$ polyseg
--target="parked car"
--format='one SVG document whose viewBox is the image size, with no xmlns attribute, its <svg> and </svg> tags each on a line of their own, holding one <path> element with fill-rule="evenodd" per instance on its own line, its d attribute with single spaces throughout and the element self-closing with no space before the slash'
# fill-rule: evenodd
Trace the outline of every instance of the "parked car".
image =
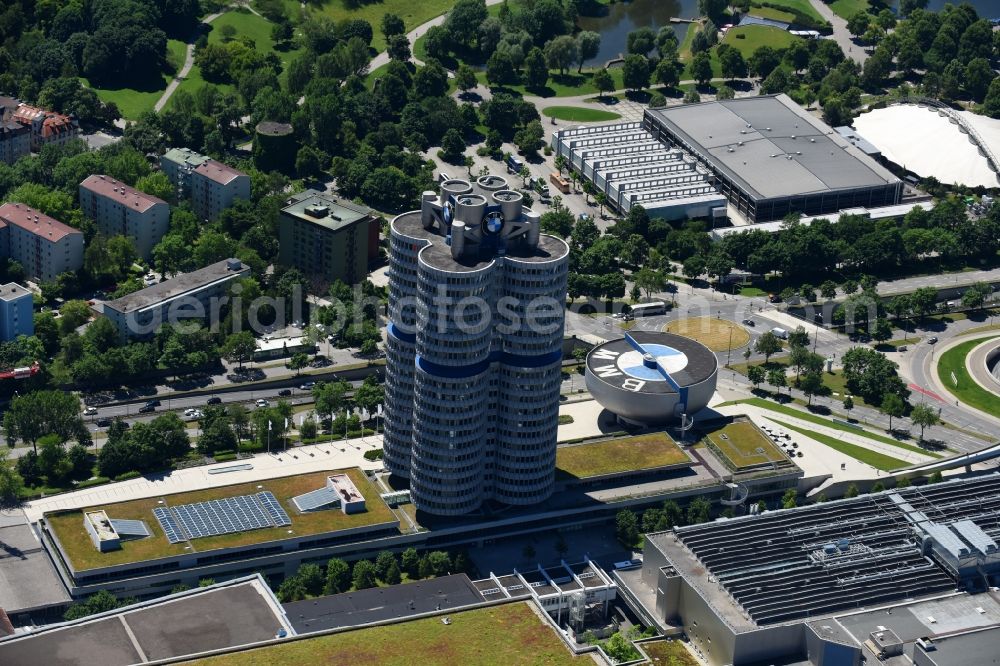
<svg viewBox="0 0 1000 666">
<path fill-rule="evenodd" d="M 292 394 L 292 390 L 290 389 L 283 389 L 278 392 L 278 396 L 284 397 L 291 396 Z"/>
<path fill-rule="evenodd" d="M 222 403 L 222 399 L 217 396 L 213 396 L 209 398 L 208 397 L 207 404 L 211 405 L 220 404 Z"/>
<path fill-rule="evenodd" d="M 146 404 L 139 408 L 138 413 L 142 414 L 155 412 L 155 406 L 150 404 Z"/>
<path fill-rule="evenodd" d="M 87 407 L 84 411 L 84 415 L 88 416 L 95 415 L 98 413 L 98 409 L 95 407 Z"/>
</svg>

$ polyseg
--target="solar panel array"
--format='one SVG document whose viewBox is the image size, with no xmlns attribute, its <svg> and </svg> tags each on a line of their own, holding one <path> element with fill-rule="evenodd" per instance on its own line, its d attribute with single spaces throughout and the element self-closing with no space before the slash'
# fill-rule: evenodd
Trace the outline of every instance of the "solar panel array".
<svg viewBox="0 0 1000 666">
<path fill-rule="evenodd" d="M 245 495 L 171 507 L 154 509 L 154 514 L 160 523 L 170 543 L 177 543 L 190 539 L 215 536 L 258 529 L 291 525 L 291 520 L 272 493 L 265 491 L 251 495 Z"/>
<path fill-rule="evenodd" d="M 111 525 L 118 534 L 122 537 L 147 537 L 151 535 L 149 530 L 144 521 L 140 520 L 118 519 L 110 519 Z"/>
<path fill-rule="evenodd" d="M 325 487 L 292 498 L 293 504 L 302 512 L 312 511 L 330 506 L 335 503 L 339 505 L 340 499 L 335 490 Z"/>
</svg>

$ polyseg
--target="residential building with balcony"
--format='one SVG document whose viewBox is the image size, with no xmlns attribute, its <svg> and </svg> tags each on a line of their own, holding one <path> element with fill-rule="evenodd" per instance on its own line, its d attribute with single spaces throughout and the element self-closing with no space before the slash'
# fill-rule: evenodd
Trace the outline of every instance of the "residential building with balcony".
<svg viewBox="0 0 1000 666">
<path fill-rule="evenodd" d="M 121 235 L 132 240 L 139 255 L 148 261 L 151 257 L 153 248 L 169 230 L 170 208 L 167 202 L 135 189 L 108 176 L 96 174 L 88 177 L 79 185 L 80 206 L 86 216 L 95 221 L 100 232 L 107 237 Z"/>
<path fill-rule="evenodd" d="M 83 265 L 84 238 L 82 232 L 29 207 L 24 204 L 11 202 L 0 205 L 0 256 L 7 257 L 20 263 L 28 277 L 39 282 L 53 281 L 61 273 L 78 271 Z"/>
</svg>

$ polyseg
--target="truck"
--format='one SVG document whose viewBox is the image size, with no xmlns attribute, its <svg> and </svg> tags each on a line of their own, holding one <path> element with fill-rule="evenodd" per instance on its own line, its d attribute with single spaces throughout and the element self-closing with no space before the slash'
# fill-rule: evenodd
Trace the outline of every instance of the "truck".
<svg viewBox="0 0 1000 666">
<path fill-rule="evenodd" d="M 569 194 L 570 190 L 570 183 L 562 177 L 560 173 L 556 172 L 552 172 L 549 179 L 551 184 L 558 190 L 564 194 Z"/>
<path fill-rule="evenodd" d="M 787 330 L 779 327 L 775 327 L 771 329 L 771 333 L 781 340 L 788 340 L 789 334 Z"/>
<path fill-rule="evenodd" d="M 506 161 L 507 169 L 509 173 L 515 174 L 519 173 L 524 166 L 524 163 L 521 159 L 514 155 L 509 155 Z"/>
<path fill-rule="evenodd" d="M 550 198 L 550 190 L 548 186 L 542 178 L 533 179 L 532 186 L 534 190 L 538 193 L 543 201 Z"/>
</svg>

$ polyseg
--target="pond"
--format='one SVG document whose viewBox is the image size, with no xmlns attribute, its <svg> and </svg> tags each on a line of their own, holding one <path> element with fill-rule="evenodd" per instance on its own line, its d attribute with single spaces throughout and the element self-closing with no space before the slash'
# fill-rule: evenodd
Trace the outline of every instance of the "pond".
<svg viewBox="0 0 1000 666">
<path fill-rule="evenodd" d="M 618 2 L 606 8 L 607 13 L 600 16 L 580 16 L 579 23 L 581 29 L 596 32 L 601 35 L 600 51 L 595 58 L 586 62 L 585 65 L 600 65 L 626 51 L 627 34 L 640 27 L 648 26 L 657 31 L 661 26 L 669 24 L 669 19 L 674 17 L 685 18 L 693 18 L 697 16 L 697 0 L 634 0 L 630 2 Z M 683 40 L 687 24 L 673 24 L 679 41 Z"/>
</svg>

